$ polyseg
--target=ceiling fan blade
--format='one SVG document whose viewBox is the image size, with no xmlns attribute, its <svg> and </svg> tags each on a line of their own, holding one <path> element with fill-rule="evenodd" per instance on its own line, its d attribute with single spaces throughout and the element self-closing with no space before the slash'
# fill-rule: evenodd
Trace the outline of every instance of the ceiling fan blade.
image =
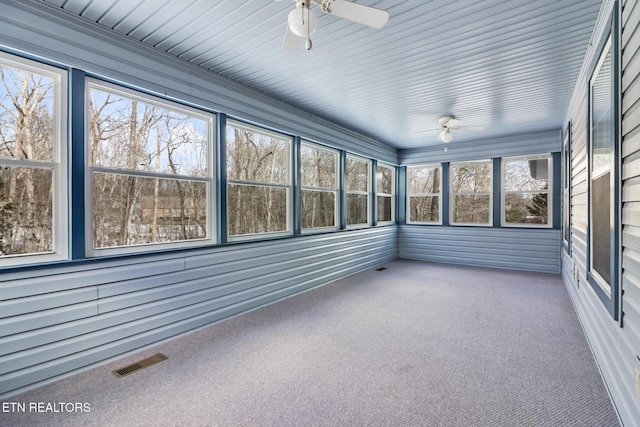
<svg viewBox="0 0 640 427">
<path fill-rule="evenodd" d="M 446 126 L 449 128 L 454 129 L 458 129 L 462 125 L 462 121 L 458 119 L 452 118 L 446 122 Z"/>
<path fill-rule="evenodd" d="M 430 133 L 443 130 L 440 128 L 432 128 L 434 129 L 429 129 L 419 130 L 412 132 L 412 134 L 417 135 L 426 133 Z"/>
<path fill-rule="evenodd" d="M 477 131 L 481 131 L 485 130 L 485 127 L 483 126 L 460 126 L 456 129 L 459 130 L 464 130 Z"/>
<path fill-rule="evenodd" d="M 375 28 L 380 28 L 386 24 L 390 14 L 386 11 L 363 5 L 341 0 L 333 0 L 328 5 L 328 13 L 365 25 Z"/>
<path fill-rule="evenodd" d="M 295 52 L 299 50 L 302 39 L 295 35 L 290 29 L 288 23 L 287 25 L 285 35 L 283 42 L 283 51 L 288 52 Z"/>
</svg>

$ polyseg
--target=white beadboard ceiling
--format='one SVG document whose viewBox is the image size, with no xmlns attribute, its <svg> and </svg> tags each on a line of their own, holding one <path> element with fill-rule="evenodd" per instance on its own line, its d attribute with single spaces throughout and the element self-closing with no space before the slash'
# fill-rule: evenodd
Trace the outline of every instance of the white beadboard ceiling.
<svg viewBox="0 0 640 427">
<path fill-rule="evenodd" d="M 377 30 L 314 10 L 319 16 L 317 30 L 312 34 L 313 50 L 287 54 L 281 49 L 288 13 L 295 5 L 294 1 L 248 0 L 41 0 L 84 18 L 88 25 L 100 25 L 184 60 L 400 149 L 438 145 L 436 129 L 439 116 L 452 115 L 471 126 L 485 126 L 485 131 L 454 131 L 454 142 L 482 139 L 561 128 L 601 4 L 601 0 L 405 0 L 354 0 L 358 3 L 389 11 L 390 19 L 386 26 Z"/>
</svg>

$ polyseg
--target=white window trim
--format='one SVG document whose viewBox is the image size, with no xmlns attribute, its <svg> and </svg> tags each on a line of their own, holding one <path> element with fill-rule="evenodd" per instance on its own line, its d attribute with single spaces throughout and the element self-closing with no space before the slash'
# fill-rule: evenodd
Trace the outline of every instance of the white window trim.
<svg viewBox="0 0 640 427">
<path fill-rule="evenodd" d="M 52 170 L 52 225 L 53 229 L 52 238 L 52 252 L 40 253 L 8 255 L 0 257 L 0 268 L 67 260 L 69 256 L 69 189 L 67 169 L 67 154 L 70 146 L 68 138 L 68 74 L 65 70 L 43 64 L 6 53 L 0 51 L 0 62 L 8 66 L 25 70 L 51 78 L 54 82 L 53 113 L 54 119 L 53 152 L 51 161 L 23 160 L 0 158 L 0 166 L 24 166 L 32 168 L 43 168 Z"/>
<path fill-rule="evenodd" d="M 378 197 L 383 197 L 390 198 L 391 202 L 391 219 L 388 221 L 378 221 L 377 224 L 380 225 L 387 225 L 395 223 L 396 217 L 396 190 L 395 192 L 396 184 L 396 169 L 394 166 L 378 162 L 377 165 L 378 168 L 383 168 L 387 169 L 391 171 L 391 193 L 385 193 L 378 191 L 377 185 L 375 204 L 376 202 L 376 220 L 377 218 L 377 211 L 378 207 L 377 200 Z M 376 171 L 376 181 L 377 179 L 377 169 Z"/>
<path fill-rule="evenodd" d="M 227 178 L 227 191 L 230 184 L 259 186 L 275 188 L 286 188 L 286 230 L 280 231 L 257 233 L 250 233 L 239 235 L 231 235 L 229 232 L 228 207 L 228 190 L 226 200 L 223 207 L 227 209 L 227 242 L 233 242 L 252 241 L 283 237 L 288 237 L 293 235 L 293 215 L 292 211 L 293 171 L 292 162 L 293 138 L 289 135 L 278 133 L 256 125 L 247 124 L 239 121 L 228 119 L 226 126 L 245 130 L 281 140 L 287 141 L 288 145 L 286 162 L 287 166 L 287 172 L 288 184 L 278 184 L 237 180 Z M 222 166 L 226 175 L 227 165 Z M 220 141 L 220 144 L 226 144 L 226 141 Z"/>
<path fill-rule="evenodd" d="M 450 189 L 449 194 L 449 205 L 450 225 L 458 226 L 493 227 L 493 162 L 490 158 L 486 160 L 452 162 L 450 163 L 449 186 Z M 451 183 L 454 175 L 451 172 L 454 166 L 462 166 L 466 165 L 475 166 L 482 165 L 487 163 L 489 167 L 489 187 L 491 190 L 487 192 L 453 192 Z M 454 195 L 489 195 L 489 211 L 488 222 L 484 223 L 476 223 L 454 222 Z"/>
<path fill-rule="evenodd" d="M 216 244 L 215 222 L 216 215 L 215 208 L 215 163 L 214 159 L 215 147 L 215 116 L 194 108 L 113 84 L 88 77 L 85 82 L 85 190 L 85 253 L 87 257 L 95 257 L 112 255 L 154 252 L 170 249 L 195 247 Z M 180 112 L 196 117 L 207 122 L 207 131 L 209 138 L 207 150 L 207 177 L 199 177 L 179 175 L 159 174 L 152 172 L 93 166 L 89 164 L 89 149 L 90 137 L 89 128 L 86 124 L 90 119 L 89 102 L 92 88 L 132 99 L 162 108 Z M 174 179 L 188 181 L 207 182 L 207 237 L 185 241 L 165 242 L 98 248 L 93 247 L 93 213 L 92 180 L 94 172 L 102 172 L 151 178 Z"/>
<path fill-rule="evenodd" d="M 338 150 L 333 149 L 326 147 L 304 140 L 299 144 L 316 150 L 320 150 L 331 153 L 335 158 L 334 181 L 334 187 L 330 188 L 306 186 L 300 185 L 300 193 L 304 190 L 310 191 L 327 192 L 332 192 L 334 195 L 334 226 L 318 227 L 305 228 L 301 224 L 301 234 L 311 234 L 321 232 L 338 230 L 340 226 L 339 213 L 340 213 L 339 206 L 339 163 L 340 158 Z"/>
<path fill-rule="evenodd" d="M 553 159 L 551 154 L 545 154 L 524 156 L 506 157 L 502 158 L 501 163 L 501 226 L 508 228 L 553 228 L 553 222 Z M 505 168 L 508 161 L 544 160 L 548 159 L 548 189 L 536 191 L 505 191 Z M 548 214 L 548 219 L 547 224 L 519 223 L 507 223 L 505 216 L 506 193 L 511 194 L 539 194 L 543 193 L 547 194 Z"/>
<path fill-rule="evenodd" d="M 427 164 L 425 165 L 417 165 L 407 166 L 406 183 L 407 188 L 406 203 L 406 222 L 409 224 L 418 224 L 441 225 L 443 224 L 442 219 L 442 205 L 443 201 L 442 188 L 443 184 L 442 179 L 442 164 Z M 439 193 L 410 193 L 409 186 L 409 170 L 426 169 L 426 168 L 435 169 L 440 169 L 440 174 Z M 410 201 L 411 197 L 434 197 L 438 196 L 438 212 L 439 221 L 412 221 L 410 213 Z"/>
<path fill-rule="evenodd" d="M 351 194 L 367 195 L 367 223 L 348 224 L 348 209 L 346 209 L 346 213 L 347 217 L 345 219 L 346 229 L 357 229 L 371 227 L 371 205 L 372 201 L 371 197 L 372 181 L 372 162 L 370 159 L 347 153 L 346 160 L 352 159 L 358 161 L 367 163 L 367 191 L 357 190 L 348 190 L 346 184 L 347 180 L 345 170 L 345 204 L 347 201 L 347 196 Z"/>
</svg>

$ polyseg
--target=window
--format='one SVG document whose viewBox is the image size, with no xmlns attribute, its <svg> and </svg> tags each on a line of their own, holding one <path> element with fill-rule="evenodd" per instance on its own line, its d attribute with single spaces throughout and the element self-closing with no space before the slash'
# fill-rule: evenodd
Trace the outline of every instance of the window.
<svg viewBox="0 0 640 427">
<path fill-rule="evenodd" d="M 346 162 L 345 178 L 346 196 L 346 206 L 347 210 L 346 219 L 347 226 L 366 225 L 370 225 L 369 194 L 371 186 L 371 161 L 350 155 L 347 155 Z"/>
<path fill-rule="evenodd" d="M 11 266 L 67 258 L 67 229 L 66 129 L 67 125 L 66 88 L 67 75 L 63 71 L 0 52 L 0 266 Z"/>
<path fill-rule="evenodd" d="M 609 28 L 600 44 L 599 55 L 589 82 L 589 179 L 589 202 L 588 279 L 591 284 L 614 318 L 618 318 L 619 223 L 620 224 L 618 205 L 620 199 L 618 182 L 620 153 L 619 142 L 619 112 L 617 72 L 618 68 L 617 45 L 617 8 L 614 6 Z"/>
<path fill-rule="evenodd" d="M 87 223 L 87 245 L 90 254 L 115 253 L 149 250 L 151 244 L 163 248 L 199 244 L 213 239 L 212 186 L 213 171 L 212 152 L 213 118 L 190 108 L 91 79 L 88 83 L 87 115 L 88 149 L 88 180 L 87 188 L 90 211 Z"/>
<path fill-rule="evenodd" d="M 442 169 L 441 165 L 428 165 L 424 166 L 411 166 L 407 167 L 407 197 L 408 223 L 424 223 L 441 224 L 442 220 L 441 216 L 442 202 L 441 194 L 442 190 Z"/>
<path fill-rule="evenodd" d="M 308 230 L 328 228 L 337 228 L 339 223 L 338 218 L 338 196 L 339 192 L 338 179 L 338 151 L 327 149 L 302 141 L 300 149 L 301 179 L 301 226 L 303 230 Z"/>
<path fill-rule="evenodd" d="M 552 171 L 552 162 L 550 154 L 549 155 L 535 156 L 502 159 L 502 178 L 503 182 L 502 205 L 502 226 L 541 226 L 550 227 L 551 212 L 550 175 Z"/>
<path fill-rule="evenodd" d="M 492 225 L 492 163 L 490 159 L 485 161 L 481 161 L 458 163 L 451 163 L 450 168 L 451 196 L 451 223 L 461 225 Z"/>
<path fill-rule="evenodd" d="M 379 164 L 377 165 L 376 180 L 376 188 L 377 192 L 376 197 L 377 219 L 378 223 L 388 223 L 395 220 L 395 168 Z"/>
<path fill-rule="evenodd" d="M 572 174 L 571 161 L 571 123 L 569 123 L 563 135 L 563 172 L 562 176 L 563 206 L 563 220 L 562 227 L 563 243 L 568 253 L 571 253 L 571 178 Z"/>
<path fill-rule="evenodd" d="M 291 160 L 292 140 L 287 136 L 237 122 L 229 121 L 226 130 L 227 184 L 227 201 L 228 235 L 230 239 L 246 237 L 269 236 L 291 234 L 291 201 L 292 187 Z"/>
<path fill-rule="evenodd" d="M 591 187 L 591 216 L 590 220 L 591 230 L 591 273 L 598 278 L 598 283 L 610 291 L 611 276 L 610 265 L 611 240 L 610 233 L 612 214 L 611 186 L 613 161 L 613 134 L 612 129 L 614 122 L 612 100 L 611 47 L 608 41 L 591 83 L 591 152 L 590 161 L 591 171 L 590 175 Z"/>
</svg>

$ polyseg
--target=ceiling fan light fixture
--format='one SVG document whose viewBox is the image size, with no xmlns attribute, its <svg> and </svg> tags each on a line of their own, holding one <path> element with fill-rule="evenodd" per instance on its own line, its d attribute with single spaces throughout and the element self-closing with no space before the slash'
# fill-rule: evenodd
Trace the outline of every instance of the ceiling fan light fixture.
<svg viewBox="0 0 640 427">
<path fill-rule="evenodd" d="M 448 128 L 443 130 L 442 131 L 437 139 L 439 139 L 444 142 L 447 143 L 452 141 L 452 135 L 449 129 Z"/>
<path fill-rule="evenodd" d="M 305 2 L 299 2 L 296 9 L 290 11 L 288 15 L 288 22 L 290 31 L 297 36 L 301 38 L 306 38 L 315 30 L 317 23 L 317 17 Z"/>
</svg>

